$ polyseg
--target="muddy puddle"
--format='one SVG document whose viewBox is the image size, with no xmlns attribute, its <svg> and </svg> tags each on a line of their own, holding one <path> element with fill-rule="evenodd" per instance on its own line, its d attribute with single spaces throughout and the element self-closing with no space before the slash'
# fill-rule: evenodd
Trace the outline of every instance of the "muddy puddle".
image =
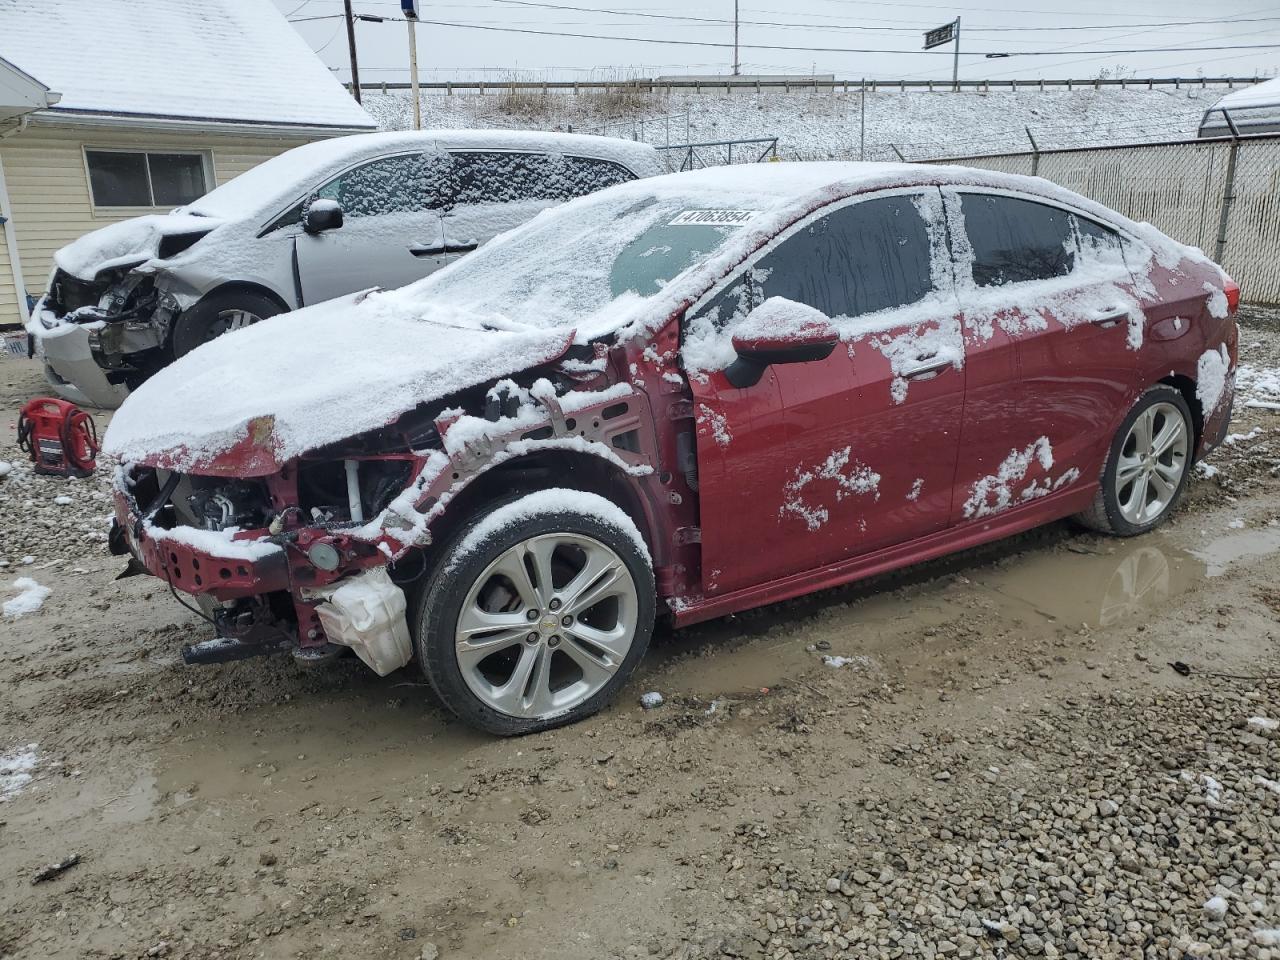
<svg viewBox="0 0 1280 960">
<path fill-rule="evenodd" d="M 673 691 L 708 701 L 756 692 L 788 681 L 834 656 L 840 668 L 875 673 L 893 659 L 901 668 L 904 647 L 912 641 L 941 635 L 940 626 L 961 619 L 989 636 L 1012 631 L 1025 638 L 1050 638 L 1064 633 L 1122 631 L 1201 582 L 1224 574 L 1232 564 L 1280 551 L 1280 526 L 1231 533 L 1187 547 L 1173 533 L 1159 532 L 1124 542 L 1073 537 L 1068 530 L 1051 528 L 1014 541 L 947 558 L 899 573 L 657 638 L 650 660 L 666 667 L 663 679 Z M 926 643 L 913 658 L 920 661 L 932 655 L 937 643 Z"/>
<path fill-rule="evenodd" d="M 1236 562 L 1280 550 L 1280 528 L 1236 531 L 1188 550 L 1164 532 L 1122 542 L 1081 538 L 1051 529 L 1029 538 L 924 565 L 905 572 L 675 632 L 660 631 L 639 674 L 609 713 L 636 710 L 639 693 L 652 689 L 715 709 L 714 704 L 757 697 L 763 690 L 802 682 L 803 674 L 826 666 L 880 681 L 890 676 L 924 676 L 956 642 L 955 624 L 976 638 L 973 656 L 998 656 L 997 637 L 1049 638 L 1082 631 L 1119 637 L 1151 612 Z M 411 796 L 438 784 L 447 789 L 466 776 L 471 763 L 523 765 L 539 740 L 494 741 L 447 719 L 414 669 L 406 669 L 384 680 L 368 677 L 318 695 L 298 695 L 286 704 L 213 720 L 199 732 L 178 738 L 154 758 L 150 783 L 132 785 L 106 815 L 131 819 L 153 804 L 180 806 L 195 796 L 207 801 L 248 802 L 263 815 L 308 803 L 345 806 L 357 798 Z"/>
</svg>

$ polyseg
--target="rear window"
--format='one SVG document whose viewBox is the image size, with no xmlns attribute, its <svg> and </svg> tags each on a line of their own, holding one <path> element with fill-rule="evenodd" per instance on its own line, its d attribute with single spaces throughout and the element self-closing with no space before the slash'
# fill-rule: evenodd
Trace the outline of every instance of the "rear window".
<svg viewBox="0 0 1280 960">
<path fill-rule="evenodd" d="M 967 234 L 973 250 L 972 278 L 977 287 L 986 287 L 1061 277 L 1071 272 L 1074 264 L 1074 243 L 1071 214 L 1062 209 L 1014 197 L 979 194 L 961 194 L 961 205 Z"/>
<path fill-rule="evenodd" d="M 493 151 L 453 152 L 457 190 L 452 202 L 461 205 L 517 202 L 523 200 L 564 201 L 635 179 L 628 169 L 610 161 L 572 156 Z"/>
</svg>

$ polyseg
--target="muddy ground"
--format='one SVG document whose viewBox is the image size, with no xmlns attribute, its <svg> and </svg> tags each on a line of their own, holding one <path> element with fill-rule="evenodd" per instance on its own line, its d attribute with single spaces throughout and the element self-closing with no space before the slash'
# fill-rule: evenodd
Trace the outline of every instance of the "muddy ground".
<svg viewBox="0 0 1280 960">
<path fill-rule="evenodd" d="M 0 600 L 14 597 L 13 579 L 29 576 L 53 591 L 39 612 L 0 620 L 0 957 L 688 958 L 701 957 L 1280 957 L 1280 512 L 1280 413 L 1238 405 L 1233 433 L 1166 530 L 1127 542 L 1101 538 L 1066 523 L 885 578 L 675 633 L 662 627 L 639 674 L 610 711 L 571 728 L 517 740 L 491 740 L 450 721 L 413 667 L 381 680 L 353 660 L 307 670 L 282 657 L 200 669 L 181 665 L 178 648 L 207 631 L 152 579 L 112 580 L 123 564 L 105 555 L 103 484 L 34 479 L 13 446 L 16 408 L 42 386 L 30 361 L 0 360 L 4 416 L 0 458 L 14 462 L 0 493 Z M 1257 371 L 1280 369 L 1280 314 L 1251 311 L 1243 319 L 1243 359 Z M 81 861 L 53 880 L 32 884 L 37 870 L 76 854 Z M 661 690 L 667 703 L 649 712 L 637 705 L 641 691 Z M 1248 394 L 1269 403 L 1265 374 Z"/>
</svg>

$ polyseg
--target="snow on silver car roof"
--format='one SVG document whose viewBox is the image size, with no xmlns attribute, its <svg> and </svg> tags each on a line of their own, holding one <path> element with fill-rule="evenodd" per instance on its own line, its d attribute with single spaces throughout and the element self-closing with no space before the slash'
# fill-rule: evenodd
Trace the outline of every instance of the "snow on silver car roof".
<svg viewBox="0 0 1280 960">
<path fill-rule="evenodd" d="M 92 0 L 0 0 L 0 55 L 61 96 L 57 105 L 44 113 L 105 115 L 333 128 L 336 132 L 375 128 L 374 122 L 343 88 L 274 5 L 263 0 Z"/>
<path fill-rule="evenodd" d="M 272 212 L 283 197 L 295 198 L 331 176 L 359 162 L 394 153 L 433 148 L 452 150 L 517 150 L 551 154 L 567 154 L 609 160 L 620 163 L 642 178 L 664 173 L 662 161 L 653 146 L 615 138 L 545 132 L 498 130 L 430 130 L 417 132 L 383 132 L 339 137 L 302 145 L 261 163 L 185 207 L 187 211 L 208 216 L 233 219 Z"/>
</svg>

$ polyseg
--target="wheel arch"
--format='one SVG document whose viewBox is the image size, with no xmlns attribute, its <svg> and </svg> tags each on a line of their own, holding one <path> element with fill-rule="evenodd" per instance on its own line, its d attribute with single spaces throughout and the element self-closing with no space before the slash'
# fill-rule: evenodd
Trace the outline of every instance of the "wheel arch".
<svg viewBox="0 0 1280 960">
<path fill-rule="evenodd" d="M 270 287 L 254 281 L 238 280 L 230 280 L 222 283 L 204 293 L 196 302 L 197 304 L 215 296 L 220 296 L 237 293 L 249 293 L 262 296 L 271 300 L 279 306 L 282 312 L 288 312 L 293 309 L 286 300 Z"/>
<path fill-rule="evenodd" d="M 619 505 L 635 523 L 657 564 L 661 552 L 655 542 L 656 520 L 634 477 L 604 456 L 588 452 L 560 449 L 533 451 L 503 462 L 481 473 L 454 495 L 437 521 L 431 525 L 432 546 L 425 548 L 431 564 L 440 560 L 435 546 L 449 542 L 487 505 L 510 500 L 515 496 L 553 487 L 563 487 L 597 494 Z"/>
<path fill-rule="evenodd" d="M 1195 380 L 1185 373 L 1172 372 L 1156 382 L 1169 386 L 1179 391 L 1185 400 L 1192 415 L 1192 424 L 1194 437 L 1193 450 L 1199 451 L 1205 427 L 1205 419 L 1202 405 L 1197 395 L 1197 385 Z"/>
</svg>

